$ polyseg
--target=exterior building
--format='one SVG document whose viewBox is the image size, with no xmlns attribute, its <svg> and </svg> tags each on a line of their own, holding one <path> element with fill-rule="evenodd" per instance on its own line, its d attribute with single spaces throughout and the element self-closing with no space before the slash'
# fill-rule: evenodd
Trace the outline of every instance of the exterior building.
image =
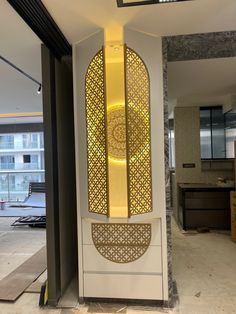
<svg viewBox="0 0 236 314">
<path fill-rule="evenodd" d="M 44 149 L 43 132 L 35 132 L 33 133 L 18 133 L 0 134 L 0 199 L 6 201 L 23 201 L 28 194 L 29 182 L 44 182 Z"/>
</svg>

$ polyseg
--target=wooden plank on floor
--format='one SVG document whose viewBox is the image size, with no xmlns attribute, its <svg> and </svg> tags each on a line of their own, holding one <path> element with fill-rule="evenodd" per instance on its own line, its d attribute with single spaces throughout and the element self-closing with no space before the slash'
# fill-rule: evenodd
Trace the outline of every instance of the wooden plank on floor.
<svg viewBox="0 0 236 314">
<path fill-rule="evenodd" d="M 41 288 L 43 284 L 44 284 L 47 279 L 47 271 L 44 271 L 40 276 L 40 277 L 36 278 L 38 279 L 34 281 L 25 291 L 25 292 L 30 293 L 39 293 L 41 292 Z"/>
<path fill-rule="evenodd" d="M 45 271 L 47 266 L 46 263 L 46 247 L 44 247 L 41 249 L 26 261 L 7 276 L 3 278 L 0 282 L 0 300 L 9 301 L 15 301 L 34 281 Z"/>
</svg>

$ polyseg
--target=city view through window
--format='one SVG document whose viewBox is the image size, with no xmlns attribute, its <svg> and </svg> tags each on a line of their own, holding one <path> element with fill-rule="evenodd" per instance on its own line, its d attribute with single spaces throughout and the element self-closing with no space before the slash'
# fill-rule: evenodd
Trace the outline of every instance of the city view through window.
<svg viewBox="0 0 236 314">
<path fill-rule="evenodd" d="M 44 150 L 43 132 L 35 132 L 33 133 L 22 133 L 0 134 L 0 200 L 3 201 L 15 202 L 22 201 L 28 196 L 29 182 L 45 182 Z"/>
</svg>

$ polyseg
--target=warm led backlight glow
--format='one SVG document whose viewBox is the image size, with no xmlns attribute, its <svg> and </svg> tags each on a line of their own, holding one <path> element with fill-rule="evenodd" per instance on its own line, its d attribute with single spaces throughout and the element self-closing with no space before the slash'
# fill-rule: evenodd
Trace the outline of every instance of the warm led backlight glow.
<svg viewBox="0 0 236 314">
<path fill-rule="evenodd" d="M 108 105 L 107 108 L 107 129 L 108 149 L 109 159 L 115 162 L 126 162 L 126 132 L 125 105 L 121 103 L 121 104 L 112 105 Z"/>
<path fill-rule="evenodd" d="M 113 218 L 124 218 L 128 217 L 128 207 L 127 184 L 126 144 L 125 94 L 125 81 L 124 58 L 124 46 L 117 43 L 113 44 L 106 47 L 105 51 L 106 73 L 106 86 L 107 108 L 106 115 L 107 113 L 107 140 L 108 160 L 109 194 L 109 216 Z"/>
<path fill-rule="evenodd" d="M 24 117 L 30 117 L 43 116 L 43 113 L 41 112 L 16 112 L 12 113 L 4 113 L 0 114 L 0 118 L 7 118 Z"/>
</svg>

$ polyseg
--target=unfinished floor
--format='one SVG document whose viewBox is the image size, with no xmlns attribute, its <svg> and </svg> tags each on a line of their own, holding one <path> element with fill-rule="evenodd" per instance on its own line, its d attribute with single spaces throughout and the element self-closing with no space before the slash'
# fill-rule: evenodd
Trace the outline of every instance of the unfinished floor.
<svg viewBox="0 0 236 314">
<path fill-rule="evenodd" d="M 213 314 L 228 313 L 226 314 L 236 313 L 236 243 L 233 243 L 228 232 L 213 231 L 209 233 L 202 234 L 194 232 L 182 233 L 173 221 L 173 255 L 174 275 L 177 285 L 179 295 L 180 303 L 176 310 L 183 314 Z"/>
<path fill-rule="evenodd" d="M 59 314 L 94 313 L 116 313 L 139 314 L 144 313 L 151 314 L 166 313 L 195 314 L 227 314 L 236 313 L 236 244 L 232 242 L 228 233 L 222 232 L 213 232 L 201 234 L 195 232 L 183 233 L 179 230 L 175 223 L 173 223 L 173 250 L 174 276 L 177 282 L 178 291 L 180 300 L 175 309 L 171 310 L 155 308 L 137 307 L 130 307 L 126 308 L 96 304 L 91 306 L 79 306 L 74 309 L 39 309 L 38 304 L 39 297 L 38 288 L 30 290 L 36 293 L 25 292 L 14 304 L 8 303 L 0 302 L 0 314 L 35 314 L 40 313 Z M 8 224 L 15 219 L 0 218 L 0 255 L 1 259 L 0 276 L 3 277 L 45 244 L 45 230 L 11 229 Z M 45 273 L 41 280 L 46 278 Z M 37 288 L 40 282 L 36 283 Z"/>
<path fill-rule="evenodd" d="M 20 227 L 11 227 L 11 224 L 18 218 L 16 217 L 12 218 L 2 217 L 0 219 L 0 280 L 7 275 L 24 262 L 30 257 L 34 254 L 46 244 L 46 234 L 45 229 L 41 229 L 29 228 L 28 226 Z"/>
</svg>

